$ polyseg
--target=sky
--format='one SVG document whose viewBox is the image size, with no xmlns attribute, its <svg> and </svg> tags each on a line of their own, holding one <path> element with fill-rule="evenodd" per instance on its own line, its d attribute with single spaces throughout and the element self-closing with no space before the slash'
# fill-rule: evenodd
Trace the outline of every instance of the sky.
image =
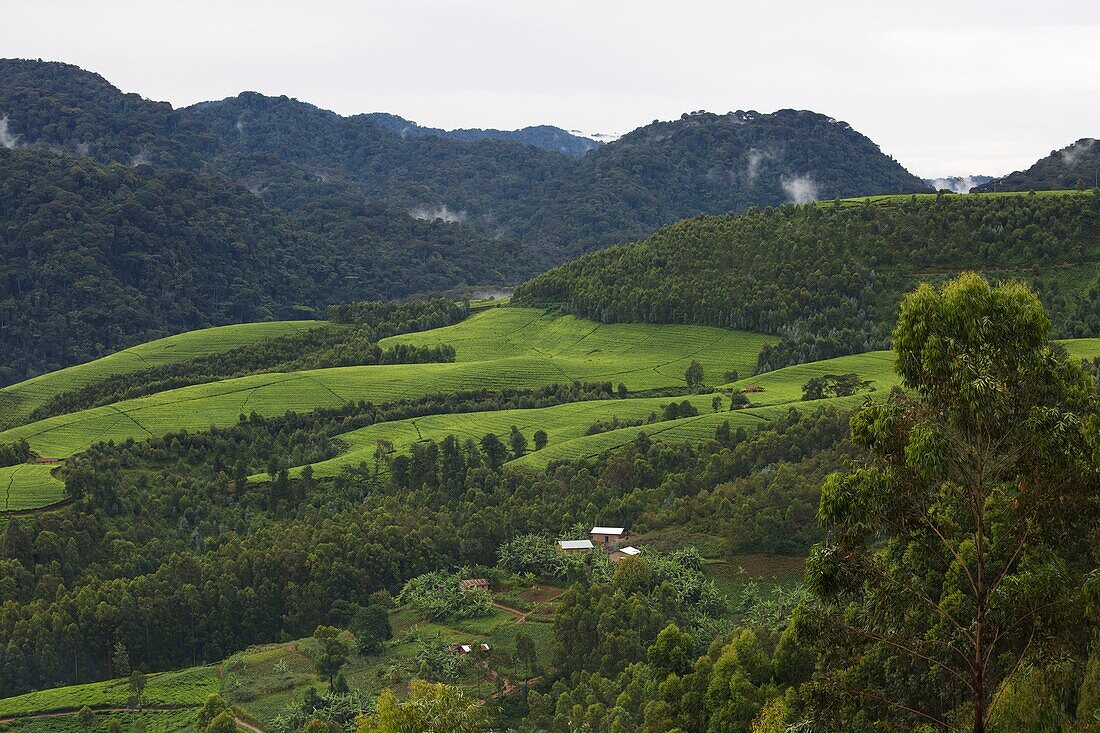
<svg viewBox="0 0 1100 733">
<path fill-rule="evenodd" d="M 294 97 L 343 114 L 385 111 L 434 127 L 518 127 L 544 123 L 591 133 L 623 133 L 656 119 L 673 119 L 688 111 L 810 109 L 847 122 L 921 177 L 1008 173 L 1082 137 L 1100 137 L 1100 3 L 1095 0 L 995 0 L 755 1 L 483 0 L 297 0 L 186 0 L 3 0 L 0 56 L 65 61 L 95 71 L 123 90 L 181 106 L 251 91 Z"/>
</svg>

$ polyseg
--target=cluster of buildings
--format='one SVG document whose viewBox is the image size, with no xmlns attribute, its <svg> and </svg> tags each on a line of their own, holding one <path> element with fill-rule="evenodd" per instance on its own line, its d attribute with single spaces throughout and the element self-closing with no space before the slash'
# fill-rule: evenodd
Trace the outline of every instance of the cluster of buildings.
<svg viewBox="0 0 1100 733">
<path fill-rule="evenodd" d="M 632 546 L 621 546 L 628 534 L 625 528 L 619 527 L 611 527 L 595 526 L 590 530 L 588 539 L 568 540 L 559 540 L 557 544 L 560 550 L 567 553 L 587 552 L 598 547 L 608 552 L 608 559 L 612 562 L 616 562 L 624 558 L 639 555 L 642 551 Z"/>
</svg>

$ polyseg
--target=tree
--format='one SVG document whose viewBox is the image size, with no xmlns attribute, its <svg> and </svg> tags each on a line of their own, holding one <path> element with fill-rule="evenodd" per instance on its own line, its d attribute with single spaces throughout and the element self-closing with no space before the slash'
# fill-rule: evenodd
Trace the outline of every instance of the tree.
<svg viewBox="0 0 1100 733">
<path fill-rule="evenodd" d="M 730 411 L 749 405 L 750 404 L 750 400 L 742 390 L 738 389 L 733 389 L 730 393 Z"/>
<path fill-rule="evenodd" d="M 122 729 L 120 724 L 117 719 L 112 718 L 108 721 L 107 726 L 107 733 L 122 733 Z"/>
<path fill-rule="evenodd" d="M 812 551 L 807 571 L 810 588 L 821 604 L 824 637 L 835 651 L 851 643 L 852 660 L 831 652 L 831 679 L 843 686 L 856 686 L 854 674 L 867 681 L 854 691 L 880 715 L 943 726 L 951 712 L 965 708 L 974 733 L 985 731 L 995 690 L 1027 661 L 1031 653 L 1069 629 L 1057 619 L 1081 617 L 1081 585 L 1089 570 L 1088 528 L 1096 526 L 1098 398 L 1095 383 L 1047 341 L 1049 322 L 1037 297 L 1019 282 L 993 287 L 979 276 L 968 273 L 936 290 L 926 285 L 904 298 L 894 336 L 896 369 L 907 392 L 895 391 L 886 402 L 866 405 L 851 420 L 851 440 L 868 454 L 850 473 L 833 475 L 824 484 L 818 515 L 827 537 Z M 918 689 L 936 689 L 935 695 L 919 696 Z M 839 669 L 847 663 L 857 670 L 849 674 Z M 904 668 L 908 681 L 896 678 Z"/>
<path fill-rule="evenodd" d="M 725 372 L 724 376 L 726 383 L 730 383 L 734 382 L 739 381 L 740 377 L 738 370 L 730 370 Z"/>
<path fill-rule="evenodd" d="M 237 725 L 235 717 L 231 710 L 227 709 L 219 714 L 203 729 L 204 733 L 237 733 L 239 729 Z"/>
<path fill-rule="evenodd" d="M 536 646 L 531 636 L 525 632 L 521 631 L 517 633 L 515 640 L 515 647 L 516 659 L 524 665 L 525 678 L 524 679 L 525 691 L 529 690 L 529 683 L 531 676 L 531 667 L 537 656 L 537 651 Z"/>
<path fill-rule="evenodd" d="M 115 677 L 128 677 L 131 671 L 130 658 L 126 645 L 121 642 L 116 642 L 112 650 L 112 655 L 111 659 L 112 665 L 112 672 Z"/>
<path fill-rule="evenodd" d="M 522 457 L 527 451 L 528 443 L 526 438 L 523 434 L 517 427 L 513 425 L 510 432 L 509 439 L 509 444 L 514 458 Z"/>
<path fill-rule="evenodd" d="M 324 720 L 314 717 L 308 720 L 306 724 L 302 729 L 302 733 L 330 733 L 331 730 L 328 724 Z"/>
<path fill-rule="evenodd" d="M 694 359 L 687 368 L 685 372 L 685 378 L 686 384 L 690 387 L 696 387 L 703 384 L 704 372 L 702 365 Z"/>
<path fill-rule="evenodd" d="M 487 462 L 493 470 L 498 470 L 507 459 L 508 455 L 507 449 L 497 436 L 492 433 L 488 433 L 482 438 L 481 447 Z"/>
<path fill-rule="evenodd" d="M 628 397 L 628 389 L 624 383 L 620 382 L 617 386 L 616 391 L 617 395 L 620 399 Z"/>
<path fill-rule="evenodd" d="M 196 728 L 200 731 L 205 731 L 218 716 L 230 710 L 229 706 L 221 696 L 215 693 L 208 696 L 199 712 L 196 723 Z"/>
<path fill-rule="evenodd" d="M 351 618 L 349 629 L 356 639 L 356 646 L 359 653 L 364 655 L 376 653 L 381 649 L 384 642 L 392 637 L 393 633 L 387 609 L 379 603 L 372 603 L 356 610 Z"/>
<path fill-rule="evenodd" d="M 548 436 L 546 432 L 540 429 L 535 432 L 533 436 L 534 442 L 534 447 L 536 451 L 541 450 L 546 447 L 548 440 Z"/>
<path fill-rule="evenodd" d="M 451 733 L 481 733 L 489 722 L 489 710 L 479 701 L 470 698 L 458 687 L 415 679 L 410 683 L 408 700 L 402 704 L 391 690 L 386 690 L 378 697 L 375 714 L 361 718 L 356 733 L 409 733 L 415 731 L 447 731 Z"/>
<path fill-rule="evenodd" d="M 715 395 L 712 400 L 712 412 L 716 413 L 722 410 L 723 402 L 721 395 Z"/>
<path fill-rule="evenodd" d="M 140 707 L 143 693 L 147 683 L 146 676 L 139 670 L 135 670 L 130 674 L 129 685 L 133 699 L 136 703 L 136 706 Z"/>
<path fill-rule="evenodd" d="M 346 663 L 349 649 L 347 644 L 340 636 L 340 630 L 331 626 L 318 626 L 314 633 L 313 637 L 320 645 L 320 652 L 315 661 L 317 673 L 328 681 L 330 692 L 334 687 L 335 677 Z"/>
<path fill-rule="evenodd" d="M 87 733 L 94 727 L 95 720 L 95 716 L 92 710 L 88 706 L 83 706 L 79 711 L 77 715 L 77 720 L 82 729 Z"/>
</svg>

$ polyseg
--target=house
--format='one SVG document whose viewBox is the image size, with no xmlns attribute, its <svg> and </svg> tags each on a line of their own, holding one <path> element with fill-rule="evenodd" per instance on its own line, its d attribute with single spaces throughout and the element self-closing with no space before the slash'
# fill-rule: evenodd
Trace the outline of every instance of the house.
<svg viewBox="0 0 1100 733">
<path fill-rule="evenodd" d="M 469 591 L 477 589 L 488 590 L 490 589 L 490 584 L 488 580 L 484 578 L 472 578 L 468 579 L 464 579 L 459 582 L 459 589 L 462 591 Z"/>
<path fill-rule="evenodd" d="M 590 532 L 590 538 L 593 543 L 605 547 L 616 544 L 627 537 L 627 533 L 625 529 L 621 527 L 610 527 L 594 526 Z"/>
<path fill-rule="evenodd" d="M 585 552 L 592 550 L 594 546 L 592 541 L 588 539 L 582 540 L 559 540 L 557 544 L 560 550 L 568 553 Z"/>
<path fill-rule="evenodd" d="M 614 563 L 626 557 L 631 557 L 639 555 L 642 552 L 637 548 L 630 546 L 614 551 L 609 554 L 609 560 Z"/>
<path fill-rule="evenodd" d="M 467 655 L 473 653 L 475 649 L 475 645 L 469 644 L 452 644 L 450 648 L 453 651 L 463 655 Z M 479 651 L 487 653 L 490 651 L 490 646 L 485 643 L 476 644 L 476 647 Z"/>
</svg>

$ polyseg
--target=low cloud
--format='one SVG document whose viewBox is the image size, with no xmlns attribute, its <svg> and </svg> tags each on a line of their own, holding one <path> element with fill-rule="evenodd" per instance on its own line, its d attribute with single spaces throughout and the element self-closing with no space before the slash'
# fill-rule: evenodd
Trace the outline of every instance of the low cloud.
<svg viewBox="0 0 1100 733">
<path fill-rule="evenodd" d="M 151 165 L 151 160 L 146 150 L 143 148 L 135 155 L 131 159 L 129 163 L 130 167 L 136 167 L 142 165 Z"/>
<path fill-rule="evenodd" d="M 1060 153 L 1063 163 L 1068 166 L 1074 165 L 1081 160 L 1081 158 L 1091 150 L 1097 140 L 1090 138 L 1085 138 L 1062 150 Z"/>
<path fill-rule="evenodd" d="M 421 205 L 409 210 L 408 213 L 413 217 L 417 219 L 430 221 L 441 220 L 448 223 L 463 223 L 467 220 L 467 215 L 466 211 L 452 211 L 444 203 L 436 206 Z"/>
<path fill-rule="evenodd" d="M 781 179 L 781 184 L 784 191 L 792 203 L 799 204 L 811 203 L 818 200 L 818 188 L 816 184 L 809 175 L 804 175 L 791 178 L 786 178 Z"/>
<path fill-rule="evenodd" d="M 748 160 L 744 176 L 745 183 L 750 187 L 754 186 L 759 176 L 762 163 L 766 160 L 773 159 L 776 157 L 775 151 L 752 148 L 748 153 Z"/>
<path fill-rule="evenodd" d="M 0 147 L 9 149 L 13 149 L 19 146 L 19 136 L 13 134 L 9 131 L 8 116 L 0 117 Z"/>
</svg>

